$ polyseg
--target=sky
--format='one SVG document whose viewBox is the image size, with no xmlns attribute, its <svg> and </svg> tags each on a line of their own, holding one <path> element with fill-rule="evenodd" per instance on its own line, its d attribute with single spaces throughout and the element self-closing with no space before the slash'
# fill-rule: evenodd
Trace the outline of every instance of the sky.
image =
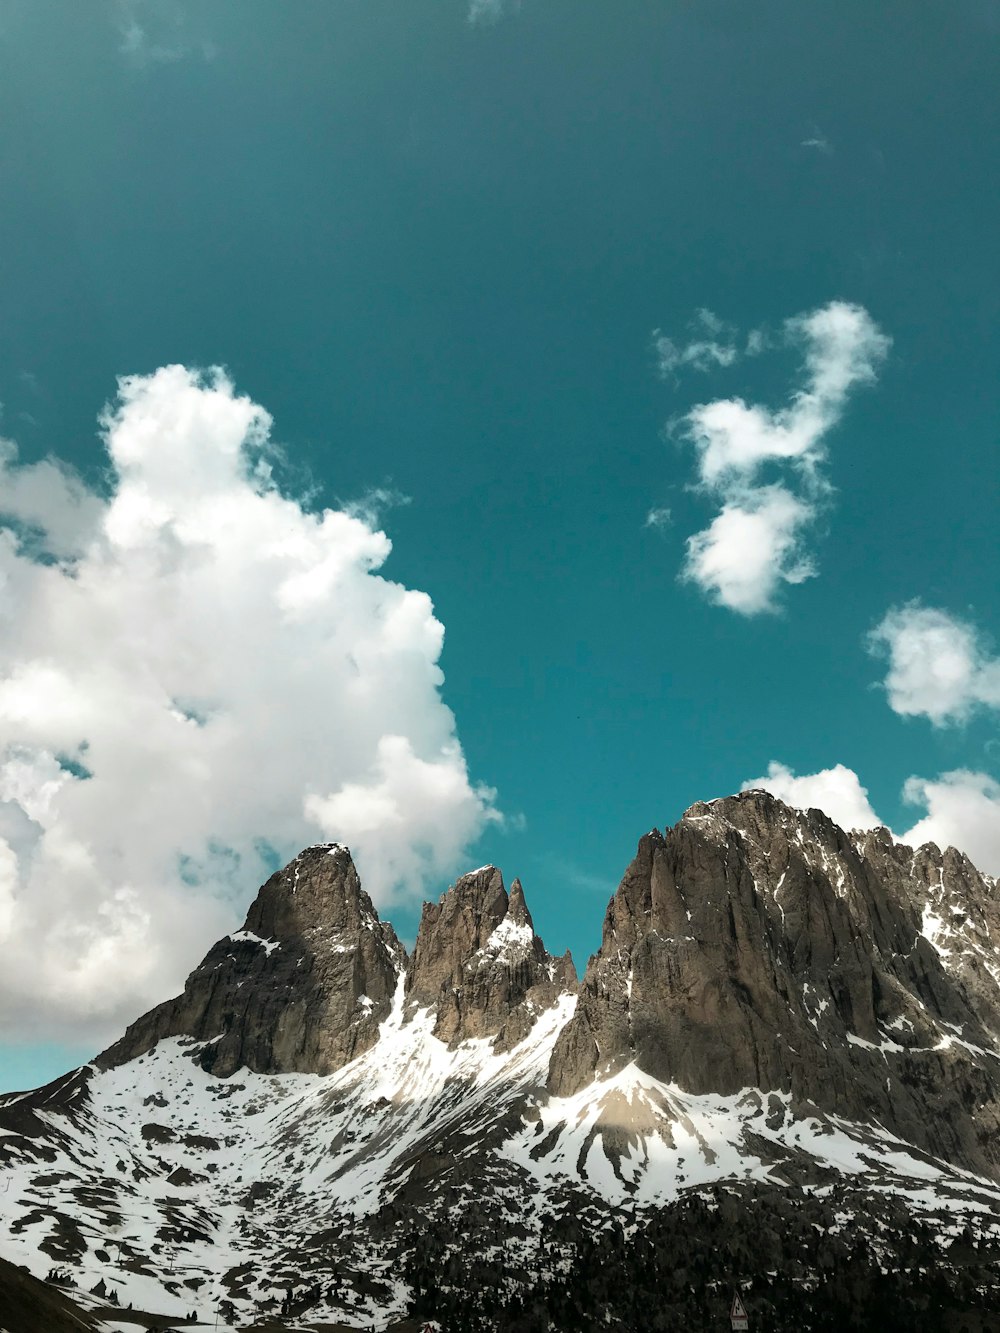
<svg viewBox="0 0 1000 1333">
<path fill-rule="evenodd" d="M 936 4 L 711 0 L 322 0 L 0 0 L 0 1089 L 34 1085 L 89 1057 L 150 1005 L 175 992 L 215 939 L 238 925 L 261 880 L 310 841 L 346 841 L 379 908 L 412 941 L 422 898 L 436 898 L 460 872 L 490 861 L 521 881 L 545 944 L 586 966 L 610 898 L 644 831 L 673 824 L 690 804 L 757 785 L 858 828 L 885 822 L 901 839 L 959 845 L 987 872 L 1000 874 L 1000 538 L 998 534 L 998 8 L 989 0 Z"/>
</svg>

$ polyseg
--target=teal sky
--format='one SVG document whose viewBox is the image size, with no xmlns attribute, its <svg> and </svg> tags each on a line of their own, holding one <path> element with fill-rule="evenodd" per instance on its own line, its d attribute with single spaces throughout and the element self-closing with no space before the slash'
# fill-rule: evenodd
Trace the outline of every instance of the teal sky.
<svg viewBox="0 0 1000 1333">
<path fill-rule="evenodd" d="M 976 627 L 988 659 L 1000 619 L 997 437 L 999 9 L 992 3 L 607 0 L 527 0 L 491 23 L 470 24 L 463 0 L 208 0 L 155 4 L 0 0 L 0 425 L 27 461 L 58 454 L 99 487 L 107 482 L 95 418 L 122 374 L 222 363 L 239 389 L 267 408 L 287 457 L 281 484 L 331 506 L 383 487 L 410 498 L 380 518 L 394 546 L 384 574 L 429 595 L 446 630 L 443 689 L 473 779 L 494 786 L 507 826 L 488 828 L 464 859 L 520 875 L 545 944 L 583 963 L 597 945 L 604 908 L 643 831 L 674 822 L 691 802 L 731 792 L 778 760 L 804 775 L 843 764 L 857 773 L 881 819 L 902 830 L 925 813 L 901 801 L 904 780 L 963 769 L 1000 778 L 996 715 L 987 698 L 956 726 L 893 711 L 865 638 L 891 608 L 916 600 Z M 679 578 L 688 537 L 707 526 L 719 506 L 695 487 L 694 449 L 664 429 L 698 403 L 734 395 L 778 409 L 801 384 L 801 349 L 780 343 L 783 321 L 835 301 L 861 305 L 893 344 L 874 383 L 857 388 L 825 440 L 830 491 L 809 540 L 817 576 L 781 590 L 776 613 L 736 615 Z M 658 374 L 653 330 L 685 343 L 699 308 L 742 330 L 769 329 L 771 351 L 702 373 Z M 40 1081 L 90 1052 L 60 1034 L 0 1047 L 0 1087 Z M 404 934 L 414 930 L 414 907 L 388 912 Z M 657 508 L 670 509 L 669 525 L 646 524 Z M 211 941 L 191 940 L 191 966 Z"/>
</svg>

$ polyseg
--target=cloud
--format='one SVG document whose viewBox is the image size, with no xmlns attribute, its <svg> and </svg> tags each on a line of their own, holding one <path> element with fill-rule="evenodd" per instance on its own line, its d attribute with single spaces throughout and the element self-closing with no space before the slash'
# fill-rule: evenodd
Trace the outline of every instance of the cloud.
<svg viewBox="0 0 1000 1333">
<path fill-rule="evenodd" d="M 871 653 L 888 659 L 889 667 L 884 683 L 891 709 L 902 716 L 925 716 L 936 726 L 965 722 L 978 708 L 1000 709 L 1000 658 L 991 655 L 976 627 L 939 609 L 922 606 L 918 600 L 890 609 L 867 639 Z"/>
<path fill-rule="evenodd" d="M 370 527 L 374 527 L 380 524 L 385 514 L 391 509 L 408 506 L 411 502 L 411 497 L 388 486 L 370 488 L 358 498 L 342 502 L 341 507 L 346 514 L 359 519 Z"/>
<path fill-rule="evenodd" d="M 468 15 L 469 22 L 474 25 L 488 25 L 496 23 L 508 12 L 516 12 L 520 7 L 520 0 L 470 0 Z"/>
<path fill-rule="evenodd" d="M 428 760 L 415 755 L 410 739 L 400 734 L 379 737 L 373 761 L 365 778 L 347 782 L 326 796 L 310 795 L 305 800 L 305 814 L 332 839 L 350 829 L 368 882 L 379 886 L 404 885 L 419 887 L 444 866 L 454 864 L 461 851 L 480 833 L 485 819 L 499 818 L 491 806 L 496 792 L 481 788 L 477 791 L 470 790 L 464 759 L 457 741 L 448 743 Z"/>
<path fill-rule="evenodd" d="M 901 838 L 912 846 L 932 841 L 942 847 L 954 846 L 965 852 L 977 867 L 993 875 L 1000 875 L 1000 784 L 987 774 L 960 769 L 945 773 L 935 781 L 911 776 L 904 785 L 903 796 L 908 803 L 926 806 L 927 814 Z"/>
<path fill-rule="evenodd" d="M 701 307 L 689 327 L 694 336 L 689 342 L 679 343 L 657 329 L 653 331 L 653 346 L 656 357 L 658 372 L 662 378 L 667 378 L 684 368 L 704 372 L 716 367 L 728 367 L 736 361 L 740 354 L 736 341 L 736 329 L 723 321 L 710 310 Z"/>
<path fill-rule="evenodd" d="M 801 147 L 808 148 L 827 156 L 833 154 L 834 150 L 830 141 L 818 127 L 814 127 L 809 136 L 800 142 Z"/>
<path fill-rule="evenodd" d="M 14 524 L 18 528 L 23 546 L 37 548 L 53 558 L 76 552 L 83 536 L 91 530 L 100 513 L 102 502 L 86 488 L 73 471 L 54 459 L 48 458 L 33 464 L 17 466 L 18 450 L 13 442 L 0 439 L 0 477 L 3 483 L 0 493 L 0 523 Z"/>
<path fill-rule="evenodd" d="M 803 532 L 813 517 L 811 508 L 781 486 L 747 489 L 741 498 L 728 501 L 709 527 L 687 539 L 687 556 L 681 578 L 696 583 L 712 602 L 748 616 L 776 609 L 778 591 L 783 583 L 797 584 L 816 573 L 811 557 L 803 550 Z"/>
<path fill-rule="evenodd" d="M 206 941 L 231 928 L 252 889 L 275 865 L 318 836 L 351 844 L 368 889 L 382 902 L 449 874 L 485 823 L 498 818 L 492 790 L 471 783 L 451 712 L 441 699 L 443 629 L 427 596 L 380 575 L 391 542 L 361 516 L 340 510 L 310 511 L 274 483 L 269 416 L 216 370 L 204 375 L 176 366 L 120 380 L 118 400 L 101 418 L 110 462 L 109 494 L 99 497 L 55 460 L 22 468 L 8 446 L 0 466 L 6 516 L 0 537 L 0 1012 L 9 1027 L 63 1033 L 73 1026 L 102 1037 L 177 986 Z"/>
<path fill-rule="evenodd" d="M 790 806 L 801 809 L 819 808 L 844 829 L 870 829 L 882 824 L 870 805 L 867 789 L 862 786 L 856 773 L 842 764 L 808 775 L 795 775 L 789 767 L 777 761 L 771 761 L 766 775 L 742 783 L 741 790 L 764 789 Z"/>
<path fill-rule="evenodd" d="M 612 897 L 617 887 L 617 881 L 614 875 L 604 875 L 554 852 L 544 852 L 541 858 L 547 877 L 554 883 L 560 883 L 585 894 L 599 895 L 605 902 Z"/>
<path fill-rule="evenodd" d="M 927 814 L 895 838 L 904 845 L 918 847 L 931 841 L 943 849 L 952 846 L 964 852 L 981 871 L 994 876 L 1000 874 L 1000 783 L 985 773 L 956 770 L 933 779 L 911 776 L 903 785 L 902 796 L 906 803 L 925 806 Z M 766 775 L 743 782 L 742 789 L 763 788 L 795 808 L 819 808 L 844 829 L 866 829 L 885 824 L 871 807 L 867 791 L 855 772 L 841 764 L 813 774 L 796 775 L 786 765 L 772 760 Z"/>
<path fill-rule="evenodd" d="M 804 537 L 831 490 L 820 468 L 826 457 L 826 435 L 840 420 L 852 389 L 873 382 L 891 343 L 862 307 L 833 301 L 829 305 L 785 321 L 784 339 L 803 351 L 803 382 L 784 407 L 776 410 L 735 397 L 696 405 L 679 423 L 679 435 L 695 447 L 697 488 L 721 502 L 721 511 L 709 528 L 688 539 L 688 558 L 681 577 L 699 586 L 711 600 L 747 616 L 778 609 L 777 593 L 783 583 L 798 583 L 815 572 L 814 561 L 804 552 Z M 787 483 L 764 482 L 762 473 L 779 467 L 796 486 L 794 493 Z M 750 565 L 741 571 L 736 562 L 747 552 Z M 768 344 L 761 334 L 759 350 Z"/>
<path fill-rule="evenodd" d="M 840 420 L 851 388 L 874 381 L 878 365 L 887 354 L 890 343 L 862 307 L 834 301 L 827 306 L 785 321 L 785 339 L 803 349 L 805 377 L 804 387 L 794 392 L 788 405 L 776 411 L 735 398 L 698 405 L 685 417 L 685 433 L 696 449 L 700 482 L 710 488 L 723 488 L 731 483 L 751 483 L 768 461 L 790 462 L 812 474 L 825 456 L 825 436 Z"/>
<path fill-rule="evenodd" d="M 671 525 L 672 520 L 670 508 L 665 507 L 656 507 L 650 509 L 647 513 L 646 518 L 643 527 L 661 530 Z"/>
<path fill-rule="evenodd" d="M 214 59 L 217 52 L 213 43 L 205 37 L 194 34 L 188 23 L 189 14 L 177 0 L 118 0 L 118 14 L 119 48 L 122 55 L 137 68 L 142 69 L 155 65 L 170 64 L 195 55 L 206 61 Z M 201 18 L 201 10 L 191 11 Z"/>
</svg>

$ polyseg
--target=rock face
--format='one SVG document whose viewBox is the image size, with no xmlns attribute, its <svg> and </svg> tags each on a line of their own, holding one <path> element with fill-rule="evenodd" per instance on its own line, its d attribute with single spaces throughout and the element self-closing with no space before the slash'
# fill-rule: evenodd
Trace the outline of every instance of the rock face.
<svg viewBox="0 0 1000 1333">
<path fill-rule="evenodd" d="M 362 889 L 349 850 L 337 844 L 310 847 L 265 883 L 249 911 L 243 929 L 217 942 L 188 979 L 183 994 L 157 1007 L 129 1027 L 124 1037 L 97 1059 L 101 1068 L 120 1064 L 152 1048 L 161 1038 L 182 1035 L 207 1043 L 200 1058 L 204 1067 L 223 1077 L 243 1066 L 260 1073 L 331 1073 L 370 1047 L 390 1010 L 406 955 L 391 926 L 380 921 L 368 895 Z"/>
<path fill-rule="evenodd" d="M 601 947 L 586 969 L 577 1010 L 555 1044 L 548 1085 L 556 1095 L 569 1095 L 634 1061 L 641 1071 L 692 1092 L 733 1094 L 745 1088 L 791 1093 L 793 1105 L 880 1124 L 926 1151 L 993 1175 L 1000 1165 L 1000 1049 L 994 1036 L 1000 993 L 989 964 L 996 933 L 992 886 L 955 852 L 897 847 L 886 830 L 847 835 L 819 811 L 796 812 L 762 791 L 693 806 L 671 831 L 646 835 L 606 913 Z M 942 952 L 923 932 L 930 916 L 947 942 Z"/>
<path fill-rule="evenodd" d="M 534 929 L 519 880 L 514 881 L 508 898 L 500 871 L 489 865 L 460 878 L 436 904 L 425 903 L 406 985 L 408 1010 L 429 1006 L 435 1013 L 434 1035 L 454 1046 L 471 1037 L 493 1037 L 496 1050 L 508 1050 L 527 1034 L 540 1012 L 554 1004 L 559 995 L 576 986 L 576 974 L 569 954 L 558 960 L 551 958 Z"/>
<path fill-rule="evenodd" d="M 404 971 L 407 1016 L 426 1006 L 435 1011 L 434 1034 L 453 1046 L 470 1037 L 493 1037 L 496 1050 L 508 1050 L 527 1034 L 539 1015 L 577 982 L 571 958 L 552 959 L 534 930 L 519 880 L 507 895 L 500 872 L 491 866 L 462 877 L 436 904 L 425 904 L 412 963 L 390 925 L 383 923 L 361 885 L 348 849 L 337 844 L 310 846 L 262 887 L 241 930 L 217 942 L 188 979 L 183 994 L 155 1008 L 128 1028 L 125 1036 L 97 1059 L 99 1067 L 111 1067 L 143 1054 L 165 1037 L 186 1036 L 207 1044 L 198 1058 L 214 1075 L 227 1076 L 243 1066 L 257 1073 L 332 1073 L 371 1047 L 390 1012 Z"/>
</svg>

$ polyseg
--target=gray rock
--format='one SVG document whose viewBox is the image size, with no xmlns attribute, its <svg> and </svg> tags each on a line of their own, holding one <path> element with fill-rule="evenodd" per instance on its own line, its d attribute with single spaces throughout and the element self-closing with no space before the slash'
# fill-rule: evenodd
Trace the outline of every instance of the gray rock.
<svg viewBox="0 0 1000 1333">
<path fill-rule="evenodd" d="M 519 880 L 514 881 L 508 898 L 500 871 L 490 865 L 460 878 L 437 903 L 425 903 L 406 986 L 408 1012 L 427 1006 L 435 1012 L 434 1034 L 453 1046 L 470 1037 L 492 1037 L 497 1050 L 509 1049 L 527 1035 L 540 1013 L 554 1004 L 561 994 L 576 987 L 576 973 L 569 955 L 553 960 L 535 932 Z"/>
<path fill-rule="evenodd" d="M 217 942 L 188 979 L 183 994 L 158 1006 L 129 1027 L 124 1037 L 97 1058 L 101 1067 L 120 1064 L 152 1048 L 161 1038 L 184 1035 L 207 1043 L 200 1056 L 202 1065 L 223 1077 L 243 1066 L 260 1073 L 309 1072 L 328 1075 L 374 1044 L 381 1021 L 388 1015 L 406 955 L 391 926 L 381 922 L 367 894 L 362 890 L 349 850 L 336 844 L 309 847 L 263 885 L 241 930 Z"/>
<path fill-rule="evenodd" d="M 764 792 L 752 792 L 692 807 L 671 831 L 646 835 L 607 910 L 601 947 L 587 968 L 576 1013 L 556 1042 L 550 1066 L 549 1090 L 566 1096 L 634 1061 L 646 1073 L 695 1093 L 735 1093 L 747 1087 L 791 1094 L 794 1106 L 881 1124 L 910 1142 L 950 1160 L 994 1175 L 1000 1162 L 1000 1060 L 994 1031 L 1000 992 L 987 966 L 991 941 L 997 939 L 992 885 L 958 854 L 898 847 L 885 831 L 847 835 L 819 811 L 794 811 Z M 952 900 L 961 906 L 981 952 L 952 966 L 923 933 L 924 908 Z"/>
</svg>

